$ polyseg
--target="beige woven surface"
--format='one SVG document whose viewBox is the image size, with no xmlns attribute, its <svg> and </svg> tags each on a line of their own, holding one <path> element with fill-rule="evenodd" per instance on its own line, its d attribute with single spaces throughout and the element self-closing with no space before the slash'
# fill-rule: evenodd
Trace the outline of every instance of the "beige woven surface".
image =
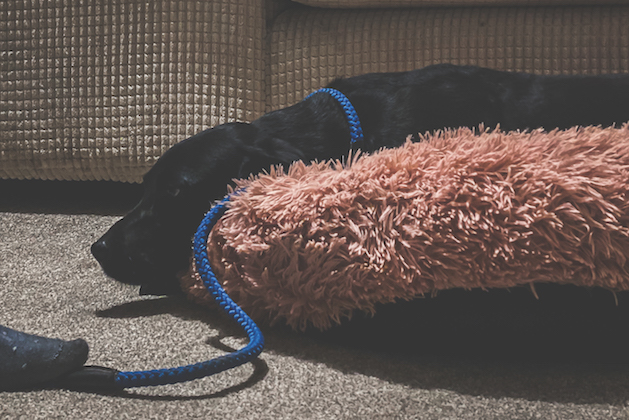
<svg viewBox="0 0 629 420">
<path fill-rule="evenodd" d="M 504 5 L 513 6 L 550 5 L 593 5 L 616 4 L 629 4 L 629 0 L 294 0 L 297 2 L 309 6 L 327 8 L 379 8 L 422 7 L 447 6 L 479 6 L 477 5 L 492 6 Z"/>
<path fill-rule="evenodd" d="M 470 8 L 449 9 L 445 8 L 401 10 L 370 10 L 294 9 L 281 15 L 273 27 L 271 46 L 271 89 L 268 109 L 280 108 L 300 100 L 308 93 L 339 77 L 347 77 L 369 72 L 403 71 L 443 62 L 478 65 L 505 70 L 513 70 L 547 74 L 570 73 L 592 74 L 629 71 L 629 6 L 605 7 Z"/>
<path fill-rule="evenodd" d="M 142 175 L 168 147 L 186 137 L 211 126 L 233 120 L 251 121 L 265 111 L 293 104 L 309 92 L 339 77 L 377 71 L 404 71 L 439 62 L 467 63 L 503 69 L 550 73 L 592 73 L 629 71 L 629 6 L 522 8 L 440 8 L 347 10 L 306 8 L 284 0 L 160 0 L 152 3 L 129 0 L 77 2 L 72 0 L 0 0 L 0 178 L 139 181 Z"/>
<path fill-rule="evenodd" d="M 256 0 L 173 1 L 163 0 L 148 2 L 102 0 L 79 2 L 71 0 L 37 1 L 0 1 L 0 178 L 23 178 L 139 181 L 142 175 L 166 149 L 176 142 L 203 129 L 228 120 L 252 120 L 264 110 L 264 72 L 263 41 L 265 37 L 264 3 Z"/>
</svg>

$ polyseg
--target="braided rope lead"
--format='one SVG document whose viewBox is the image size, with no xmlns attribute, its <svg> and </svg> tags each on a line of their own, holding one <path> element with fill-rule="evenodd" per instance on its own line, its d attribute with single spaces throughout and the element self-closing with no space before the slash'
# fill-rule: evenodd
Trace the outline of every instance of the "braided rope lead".
<svg viewBox="0 0 629 420">
<path fill-rule="evenodd" d="M 327 93 L 339 102 L 343 109 L 350 127 L 350 134 L 351 138 L 350 142 L 352 147 L 359 145 L 364 139 L 363 133 L 358 115 L 354 107 L 346 96 L 338 90 L 330 88 L 322 88 L 308 95 L 304 100 L 305 100 L 318 93 Z"/>
<path fill-rule="evenodd" d="M 180 367 L 145 371 L 135 371 L 117 372 L 115 378 L 116 385 L 122 388 L 163 385 L 184 382 L 205 377 L 239 366 L 256 358 L 261 352 L 264 346 L 264 337 L 255 322 L 229 297 L 220 284 L 211 268 L 207 254 L 207 244 L 209 233 L 215 224 L 225 212 L 227 203 L 232 196 L 239 193 L 238 191 L 226 197 L 216 205 L 207 213 L 196 232 L 194 239 L 194 256 L 197 269 L 206 287 L 220 307 L 234 319 L 247 333 L 249 340 L 249 344 L 238 351 L 207 361 Z M 306 99 L 317 93 L 327 93 L 337 100 L 343 109 L 350 127 L 351 147 L 355 146 L 364 140 L 363 132 L 355 109 L 347 97 L 337 90 L 330 88 L 323 88 L 308 95 Z"/>
<path fill-rule="evenodd" d="M 220 307 L 234 319 L 247 333 L 249 340 L 249 344 L 243 348 L 232 353 L 207 361 L 180 367 L 165 369 L 129 372 L 118 372 L 115 379 L 117 385 L 123 388 L 172 384 L 206 377 L 244 364 L 254 359 L 261 353 L 264 346 L 264 337 L 256 324 L 227 294 L 220 284 L 211 268 L 207 253 L 207 244 L 209 233 L 215 224 L 225 212 L 227 203 L 233 194 L 238 194 L 238 191 L 226 197 L 208 212 L 197 230 L 194 239 L 194 256 L 197 269 L 205 285 Z"/>
</svg>

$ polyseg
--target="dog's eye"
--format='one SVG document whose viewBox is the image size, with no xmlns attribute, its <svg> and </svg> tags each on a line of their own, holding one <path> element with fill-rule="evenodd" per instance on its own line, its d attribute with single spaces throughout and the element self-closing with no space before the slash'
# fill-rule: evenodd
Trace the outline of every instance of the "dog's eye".
<svg viewBox="0 0 629 420">
<path fill-rule="evenodd" d="M 155 208 L 158 213 L 170 212 L 172 208 L 177 206 L 181 199 L 182 192 L 180 188 L 169 188 L 162 191 L 156 195 L 155 202 Z"/>
<path fill-rule="evenodd" d="M 160 196 L 156 197 L 154 202 L 153 209 L 155 220 L 161 224 L 168 224 L 175 216 L 176 218 L 177 209 L 179 206 L 178 200 L 169 193 L 163 192 Z"/>
<path fill-rule="evenodd" d="M 177 197 L 180 195 L 181 191 L 181 189 L 179 188 L 171 188 L 166 191 L 166 194 L 171 197 Z"/>
</svg>

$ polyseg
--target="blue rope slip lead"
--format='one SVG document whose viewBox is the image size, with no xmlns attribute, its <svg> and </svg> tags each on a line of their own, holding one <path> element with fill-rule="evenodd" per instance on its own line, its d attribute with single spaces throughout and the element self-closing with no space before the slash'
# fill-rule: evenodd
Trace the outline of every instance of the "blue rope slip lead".
<svg viewBox="0 0 629 420">
<path fill-rule="evenodd" d="M 220 307 L 234 319 L 245 331 L 249 338 L 249 345 L 237 351 L 208 361 L 181 367 L 146 371 L 126 372 L 118 372 L 115 378 L 116 384 L 122 388 L 171 384 L 188 381 L 205 377 L 239 366 L 256 358 L 261 352 L 264 346 L 264 337 L 255 322 L 229 297 L 220 284 L 211 268 L 207 253 L 207 242 L 210 231 L 226 210 L 227 203 L 237 192 L 227 196 L 207 213 L 196 232 L 194 239 L 194 256 L 197 269 L 206 287 Z M 323 88 L 308 95 L 305 100 L 318 93 L 327 93 L 339 102 L 346 116 L 350 129 L 350 148 L 354 147 L 363 141 L 364 137 L 359 118 L 355 109 L 347 97 L 339 91 L 331 88 Z"/>
<path fill-rule="evenodd" d="M 207 361 L 175 368 L 144 371 L 126 372 L 117 372 L 115 379 L 116 385 L 122 388 L 163 385 L 184 382 L 209 376 L 244 364 L 256 358 L 261 352 L 264 346 L 264 338 L 260 330 L 253 320 L 230 298 L 220 284 L 211 268 L 207 253 L 207 243 L 210 230 L 225 212 L 228 200 L 237 192 L 226 197 L 207 213 L 196 232 L 194 239 L 194 256 L 197 269 L 206 287 L 220 307 L 234 319 L 247 333 L 249 340 L 249 344 L 243 348 L 232 353 Z"/>
<path fill-rule="evenodd" d="M 314 95 L 320 93 L 327 93 L 339 102 L 345 114 L 350 127 L 350 147 L 353 148 L 360 145 L 364 141 L 364 137 L 359 118 L 355 109 L 349 100 L 344 94 L 337 90 L 332 88 L 322 88 L 308 95 L 304 100 L 308 99 Z"/>
<path fill-rule="evenodd" d="M 227 203 L 233 195 L 239 194 L 236 192 L 224 198 L 208 212 L 198 228 L 194 237 L 194 256 L 197 269 L 206 287 L 220 307 L 234 319 L 245 331 L 249 338 L 249 344 L 240 350 L 208 361 L 175 368 L 144 371 L 126 372 L 117 372 L 115 379 L 116 384 L 122 388 L 163 385 L 184 382 L 209 376 L 244 364 L 256 358 L 262 352 L 264 345 L 264 337 L 255 322 L 229 297 L 220 284 L 211 268 L 207 253 L 207 242 L 210 231 L 226 210 Z M 350 147 L 354 147 L 363 141 L 364 137 L 359 118 L 355 109 L 347 97 L 337 90 L 330 88 L 323 88 L 308 95 L 305 100 L 318 93 L 327 93 L 337 100 L 342 107 L 350 127 Z"/>
<path fill-rule="evenodd" d="M 122 371 L 96 366 L 87 366 L 68 382 L 71 385 L 82 384 L 89 387 L 123 388 L 164 385 L 184 382 L 205 377 L 239 366 L 255 359 L 261 352 L 264 346 L 264 337 L 256 324 L 227 294 L 220 284 L 211 268 L 207 252 L 207 242 L 210 231 L 227 209 L 227 203 L 235 195 L 239 194 L 242 189 L 227 196 L 213 207 L 205 216 L 195 233 L 193 250 L 196 267 L 206 287 L 220 307 L 242 327 L 248 336 L 249 344 L 241 349 L 223 356 L 207 361 L 175 368 L 141 371 Z M 323 88 L 308 95 L 305 100 L 318 93 L 327 93 L 337 100 L 343 109 L 350 127 L 350 147 L 354 148 L 364 140 L 363 133 L 357 113 L 348 98 L 339 91 L 331 88 Z"/>
</svg>

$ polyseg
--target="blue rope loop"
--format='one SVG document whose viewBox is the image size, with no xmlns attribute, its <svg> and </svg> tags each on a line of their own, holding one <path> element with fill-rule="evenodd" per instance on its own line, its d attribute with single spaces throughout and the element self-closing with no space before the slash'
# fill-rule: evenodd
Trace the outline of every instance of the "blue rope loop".
<svg viewBox="0 0 629 420">
<path fill-rule="evenodd" d="M 337 90 L 332 88 L 322 88 L 308 95 L 304 100 L 305 100 L 318 93 L 327 93 L 339 102 L 343 109 L 350 127 L 350 141 L 351 149 L 361 145 L 364 140 L 364 136 L 358 115 L 355 109 L 349 100 L 344 94 Z"/>
<path fill-rule="evenodd" d="M 260 330 L 253 320 L 232 300 L 219 283 L 210 265 L 207 253 L 207 242 L 210 231 L 227 209 L 227 203 L 235 195 L 239 194 L 239 190 L 226 197 L 212 208 L 206 215 L 195 233 L 193 249 L 196 267 L 205 285 L 220 307 L 234 319 L 245 331 L 249 339 L 249 344 L 241 349 L 223 356 L 207 361 L 180 367 L 145 371 L 137 371 L 117 372 L 115 379 L 116 384 L 122 388 L 163 385 L 184 382 L 209 376 L 244 364 L 253 360 L 262 352 L 264 345 L 264 338 Z"/>
<path fill-rule="evenodd" d="M 228 314 L 244 329 L 249 339 L 249 344 L 241 349 L 226 355 L 207 361 L 180 367 L 143 371 L 125 371 L 117 372 L 115 378 L 116 385 L 122 388 L 163 385 L 184 382 L 205 377 L 242 365 L 255 359 L 262 352 L 264 345 L 264 338 L 260 330 L 253 320 L 230 298 L 220 284 L 211 268 L 207 252 L 207 242 L 210 231 L 227 209 L 227 202 L 241 191 L 236 191 L 226 197 L 212 208 L 205 216 L 195 233 L 193 246 L 195 263 L 204 284 L 221 308 Z M 308 95 L 305 100 L 318 93 L 327 93 L 337 100 L 344 110 L 350 129 L 350 144 L 353 149 L 365 140 L 357 112 L 347 97 L 339 91 L 331 88 L 323 88 Z"/>
</svg>

